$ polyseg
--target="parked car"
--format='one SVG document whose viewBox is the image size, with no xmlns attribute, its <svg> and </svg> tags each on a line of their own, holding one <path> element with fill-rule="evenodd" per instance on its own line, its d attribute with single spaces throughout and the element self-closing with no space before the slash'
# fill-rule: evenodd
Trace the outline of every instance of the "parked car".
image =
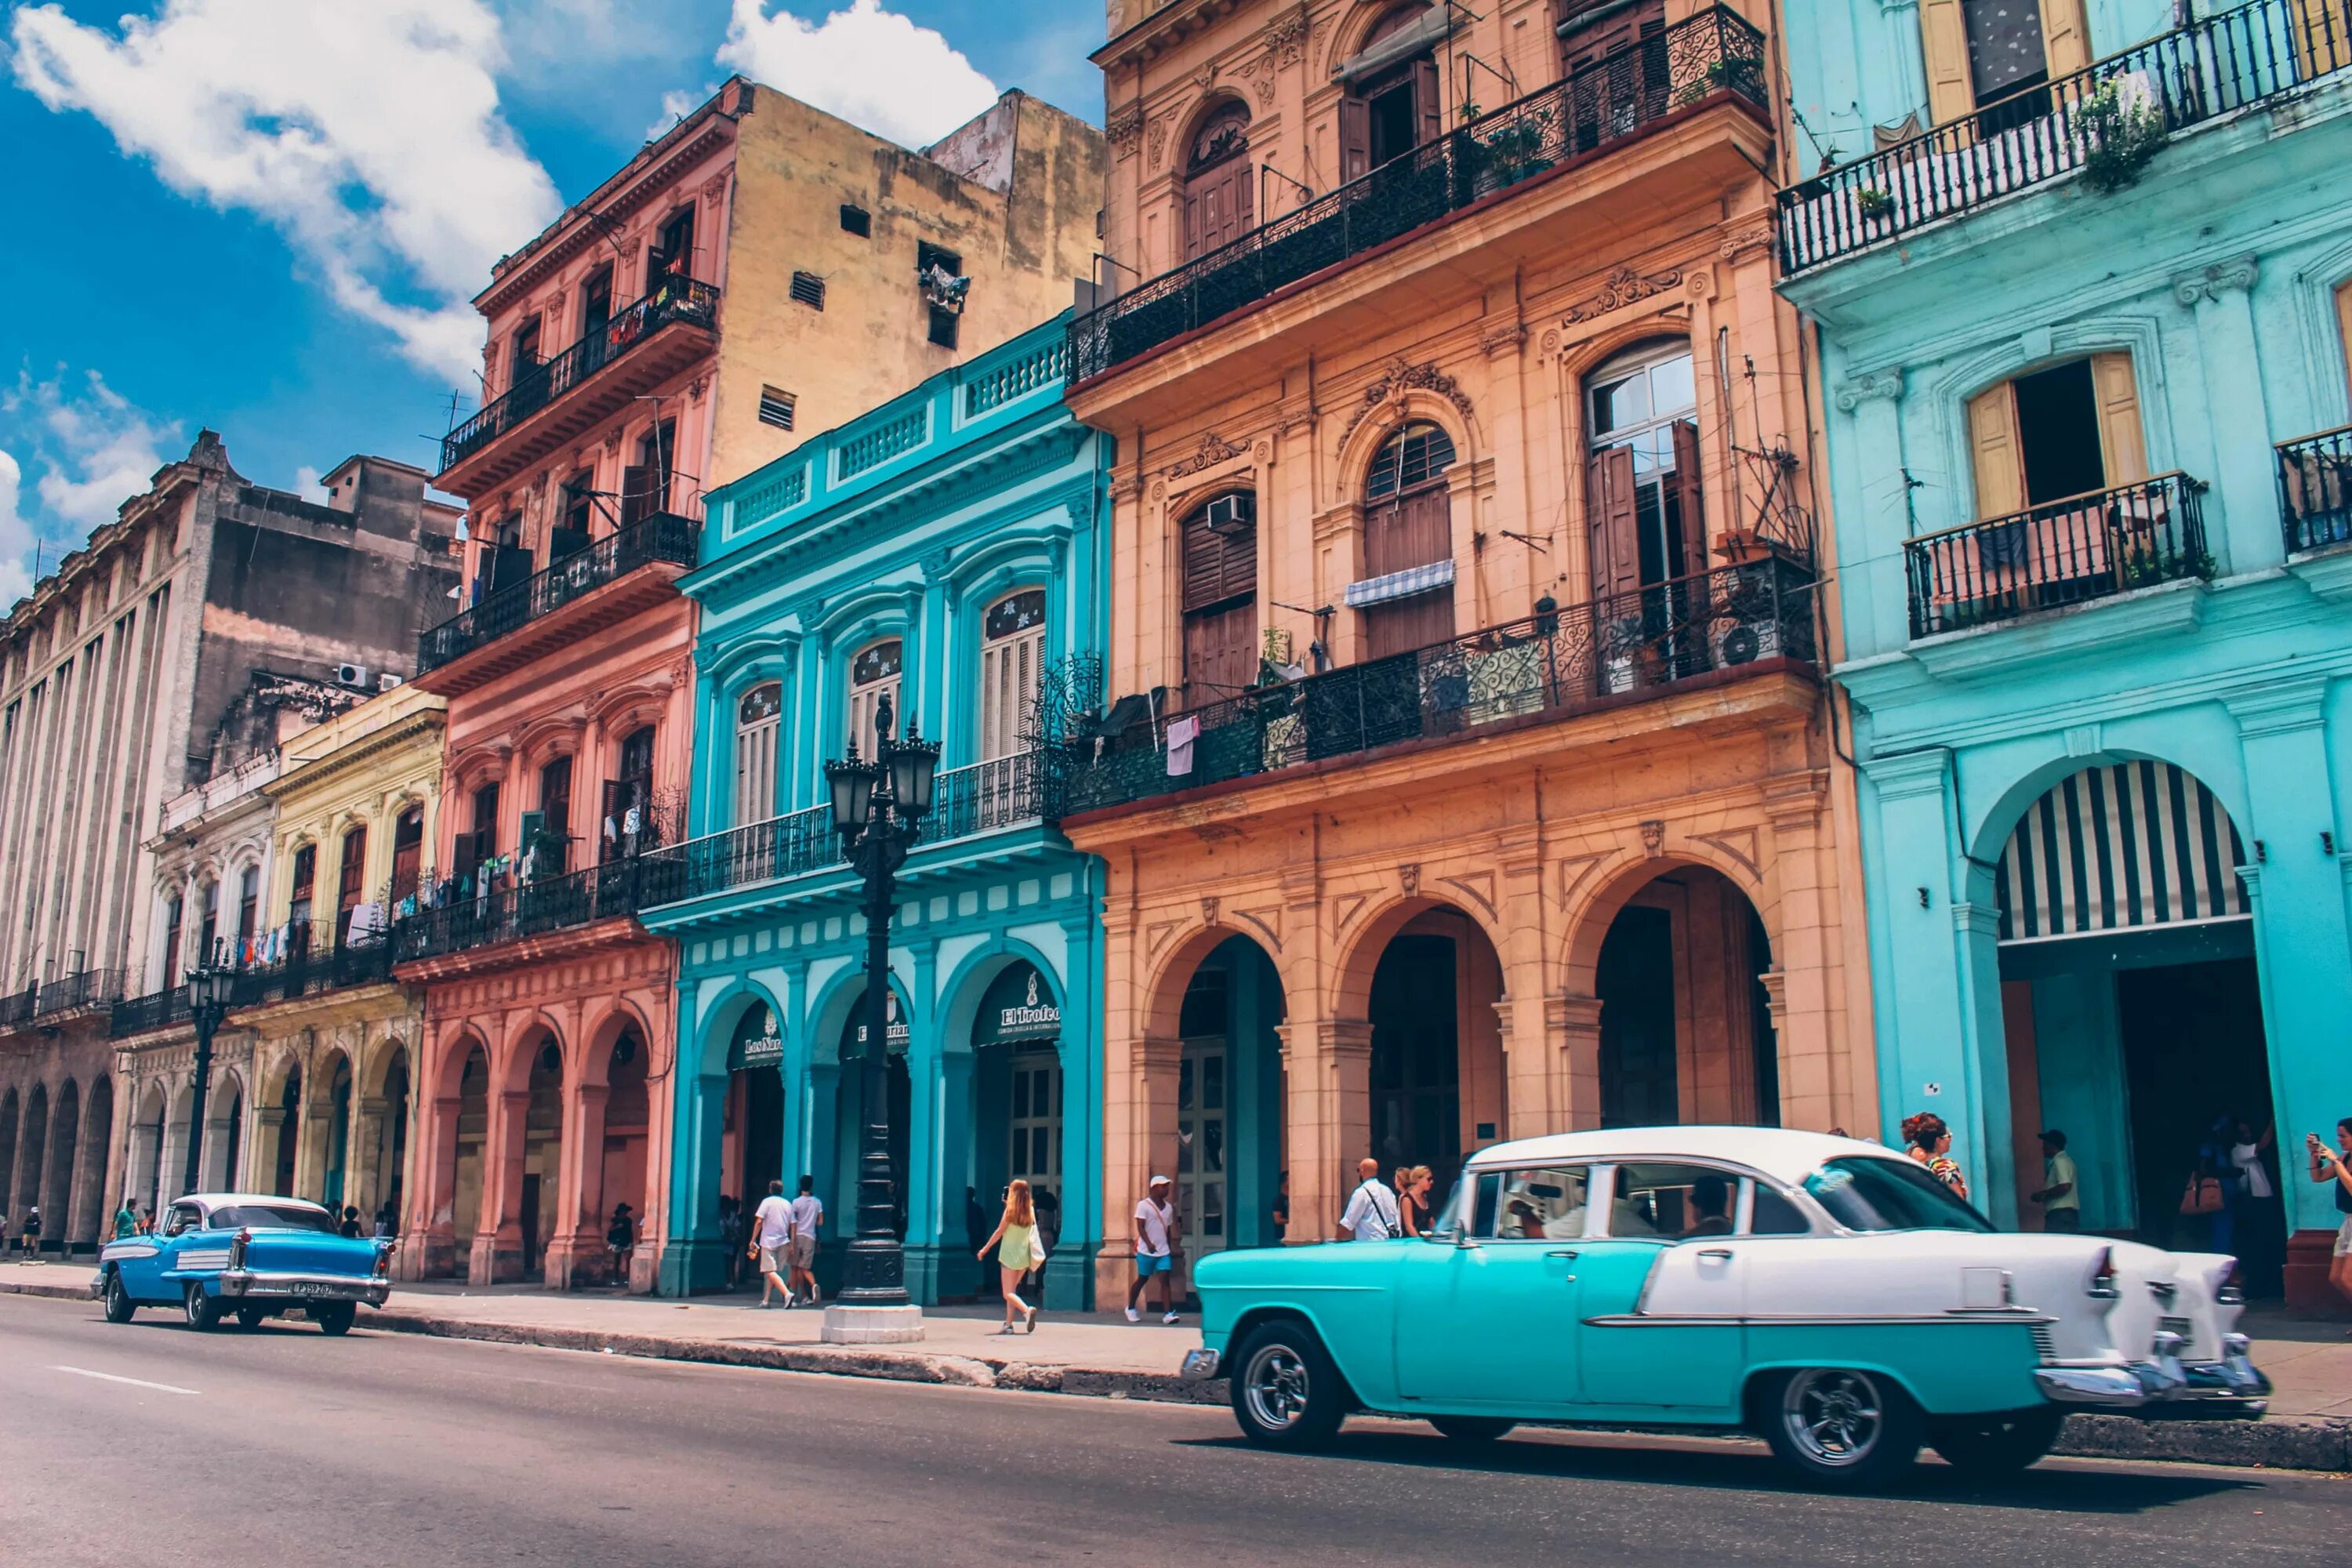
<svg viewBox="0 0 2352 1568">
<path fill-rule="evenodd" d="M 199 1193 L 172 1203 L 153 1233 L 109 1241 L 102 1248 L 91 1287 L 112 1323 L 128 1322 L 140 1306 L 177 1306 L 190 1329 L 210 1330 L 227 1313 L 248 1330 L 279 1313 L 301 1310 L 329 1335 L 341 1335 L 352 1326 L 360 1301 L 380 1308 L 389 1297 L 390 1240 L 341 1237 L 331 1210 L 285 1195 Z"/>
<path fill-rule="evenodd" d="M 1308 1447 L 1330 1437 L 1351 1409 L 1426 1418 L 1450 1438 L 1488 1442 L 1522 1422 L 1746 1429 L 1762 1436 L 1783 1462 L 1813 1483 L 1858 1488 L 1884 1482 L 1911 1464 L 1924 1441 L 1958 1468 L 1984 1473 L 2021 1469 L 2047 1453 L 2069 1411 L 2148 1416 L 2259 1417 L 2271 1389 L 2234 1327 L 2242 1307 L 2230 1257 L 2168 1251 L 2091 1235 L 2000 1233 L 1915 1161 L 1870 1142 L 1771 1128 L 1664 1127 L 1570 1134 L 1498 1144 L 1474 1156 L 1428 1237 L 1216 1253 L 1196 1266 L 1204 1346 L 1184 1358 L 1187 1378 L 1226 1376 L 1241 1430 L 1265 1447 Z"/>
</svg>

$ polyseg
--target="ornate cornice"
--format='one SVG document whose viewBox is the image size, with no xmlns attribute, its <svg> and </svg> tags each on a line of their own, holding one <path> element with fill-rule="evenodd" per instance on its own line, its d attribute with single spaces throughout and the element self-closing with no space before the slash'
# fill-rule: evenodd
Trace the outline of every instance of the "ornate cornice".
<svg viewBox="0 0 2352 1568">
<path fill-rule="evenodd" d="M 1590 299 L 1570 308 L 1562 324 L 1581 323 L 1666 291 L 1681 284 L 1683 274 L 1680 268 L 1669 268 L 1654 275 L 1643 276 L 1630 267 L 1621 267 L 1608 275 L 1599 291 Z"/>
<path fill-rule="evenodd" d="M 2259 258 L 2252 253 L 2230 260 L 2215 263 L 2172 279 L 2172 292 L 2181 304 L 2192 308 L 2200 302 L 2218 301 L 2224 293 L 2250 290 L 2258 278 Z"/>
<path fill-rule="evenodd" d="M 1879 400 L 1899 401 L 1904 388 L 1904 369 L 1900 366 L 1892 366 L 1850 376 L 1838 386 L 1833 399 L 1842 412 L 1852 413 L 1864 403 Z"/>
<path fill-rule="evenodd" d="M 1433 362 L 1415 365 L 1398 361 L 1365 390 L 1340 437 L 1343 447 L 1358 426 L 1381 405 L 1413 388 L 1433 392 L 1450 401 L 1466 422 L 1473 417 L 1473 404 L 1455 381 L 1437 369 Z"/>
</svg>

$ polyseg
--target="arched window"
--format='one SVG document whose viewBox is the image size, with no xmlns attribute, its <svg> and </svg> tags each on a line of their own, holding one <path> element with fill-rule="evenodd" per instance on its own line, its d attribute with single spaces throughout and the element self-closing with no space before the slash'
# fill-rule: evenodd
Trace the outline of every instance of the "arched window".
<svg viewBox="0 0 2352 1568">
<path fill-rule="evenodd" d="M 752 688 L 739 698 L 735 738 L 735 787 L 733 825 L 742 826 L 764 821 L 776 815 L 776 763 L 780 725 L 782 683 L 771 680 Z"/>
<path fill-rule="evenodd" d="M 289 954 L 298 958 L 308 951 L 315 889 L 317 847 L 316 844 L 304 844 L 296 849 L 293 861 L 289 914 Z"/>
<path fill-rule="evenodd" d="M 1045 593 L 1041 589 L 1023 589 L 995 602 L 986 612 L 982 629 L 980 759 L 986 762 L 1008 756 L 1023 749 L 1026 716 L 1034 700 L 1043 658 L 1045 626 Z"/>
<path fill-rule="evenodd" d="M 259 870 L 258 865 L 247 865 L 240 873 L 236 932 L 239 963 L 249 962 L 249 946 L 258 935 Z"/>
<path fill-rule="evenodd" d="M 1254 492 L 1239 491 L 1216 497 L 1195 508 L 1181 523 L 1185 705 L 1195 709 L 1232 697 L 1254 683 L 1258 668 L 1255 609 L 1256 571 L 1256 499 Z"/>
<path fill-rule="evenodd" d="M 1349 601 L 1363 608 L 1368 656 L 1377 658 L 1446 641 L 1454 635 L 1453 580 L 1449 492 L 1444 475 L 1457 456 L 1449 435 L 1435 424 L 1418 421 L 1398 429 L 1377 450 L 1363 486 L 1365 581 L 1352 586 Z"/>
<path fill-rule="evenodd" d="M 176 894 L 167 901 L 163 947 L 162 990 L 169 991 L 179 985 L 181 973 L 181 949 L 184 933 L 184 900 Z"/>
<path fill-rule="evenodd" d="M 1248 110 L 1238 101 L 1228 101 L 1205 119 L 1195 131 L 1187 158 L 1183 213 L 1184 259 L 1189 260 L 1238 239 L 1255 225 L 1255 167 L 1247 153 Z"/>
<path fill-rule="evenodd" d="M 217 881 L 207 880 L 200 890 L 199 926 L 197 952 L 199 962 L 208 965 L 213 962 L 218 932 L 220 889 Z"/>
<path fill-rule="evenodd" d="M 338 946 L 343 945 L 349 935 L 353 910 L 363 900 L 364 893 L 367 828 L 363 825 L 353 826 L 345 833 L 341 842 L 338 882 L 336 939 Z"/>
<path fill-rule="evenodd" d="M 1383 16 L 1368 33 L 1363 47 L 1337 68 L 1348 89 L 1339 103 L 1341 180 L 1352 180 L 1442 135 L 1443 103 L 1434 47 L 1451 30 L 1450 6 L 1416 3 L 1400 5 Z"/>
<path fill-rule="evenodd" d="M 903 731 L 903 716 L 898 710 L 903 643 L 895 638 L 868 645 L 855 655 L 850 664 L 848 700 L 848 742 L 868 760 L 878 755 L 879 742 L 886 733 L 893 736 Z M 887 704 L 887 731 L 881 728 Z"/>
<path fill-rule="evenodd" d="M 617 775 L 604 785 L 601 859 L 607 861 L 657 847 L 663 840 L 653 798 L 656 728 L 646 724 L 628 733 L 621 742 Z"/>
<path fill-rule="evenodd" d="M 423 809 L 421 805 L 411 805 L 401 812 L 396 819 L 394 849 L 393 874 L 390 895 L 395 905 L 415 896 L 420 889 L 423 839 Z"/>
<path fill-rule="evenodd" d="M 1693 363 L 1687 342 L 1676 341 L 1642 346 L 1611 361 L 1588 378 L 1588 521 L 1595 599 L 1602 599 L 1706 570 L 1706 548 L 1701 499 Z"/>
</svg>

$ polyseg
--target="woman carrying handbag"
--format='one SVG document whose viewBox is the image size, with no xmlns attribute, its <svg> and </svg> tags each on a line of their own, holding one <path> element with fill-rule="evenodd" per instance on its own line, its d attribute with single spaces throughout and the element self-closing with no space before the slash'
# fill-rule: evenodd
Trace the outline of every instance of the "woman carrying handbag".
<svg viewBox="0 0 2352 1568">
<path fill-rule="evenodd" d="M 1023 1301 L 1018 1290 L 1025 1274 L 1043 1266 L 1046 1256 L 1037 1230 L 1030 1184 L 1025 1179 L 1014 1179 L 1007 1187 L 1003 1212 L 997 1226 L 976 1255 L 984 1264 L 992 1248 L 997 1256 L 1005 1317 L 999 1334 L 1014 1333 L 1015 1314 L 1019 1314 L 1023 1331 L 1033 1333 L 1038 1309 Z"/>
</svg>

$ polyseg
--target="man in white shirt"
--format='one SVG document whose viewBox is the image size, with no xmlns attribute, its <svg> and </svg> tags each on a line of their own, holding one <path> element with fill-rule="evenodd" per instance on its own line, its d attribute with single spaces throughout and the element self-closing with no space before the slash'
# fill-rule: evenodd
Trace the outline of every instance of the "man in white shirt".
<svg viewBox="0 0 2352 1568">
<path fill-rule="evenodd" d="M 755 1210 L 751 1247 L 762 1278 L 761 1309 L 774 1304 L 772 1298 L 781 1294 L 783 1306 L 793 1305 L 792 1288 L 783 1276 L 789 1268 L 788 1246 L 793 1231 L 792 1206 L 783 1195 L 783 1183 L 780 1178 L 770 1182 L 768 1192 Z"/>
<path fill-rule="evenodd" d="M 814 1177 L 805 1173 L 799 1180 L 799 1194 L 791 1203 L 792 1233 L 788 1246 L 790 1270 L 788 1283 L 799 1305 L 814 1305 L 819 1290 L 813 1271 L 818 1237 L 824 1218 L 824 1205 L 813 1193 Z"/>
<path fill-rule="evenodd" d="M 1341 1219 L 1341 1227 L 1355 1242 L 1389 1239 L 1401 1229 L 1395 1195 L 1379 1178 L 1379 1163 L 1367 1157 L 1359 1163 L 1360 1184 L 1351 1194 Z"/>
<path fill-rule="evenodd" d="M 1166 1176 L 1154 1174 L 1150 1180 L 1148 1196 L 1137 1205 L 1134 1214 L 1136 1270 L 1124 1311 L 1129 1321 L 1140 1322 L 1138 1304 L 1148 1282 L 1156 1276 L 1160 1279 L 1160 1294 L 1163 1323 L 1173 1325 L 1179 1321 L 1172 1300 L 1173 1269 L 1172 1242 L 1179 1229 L 1173 1206 L 1168 1201 L 1171 1184 Z"/>
</svg>

